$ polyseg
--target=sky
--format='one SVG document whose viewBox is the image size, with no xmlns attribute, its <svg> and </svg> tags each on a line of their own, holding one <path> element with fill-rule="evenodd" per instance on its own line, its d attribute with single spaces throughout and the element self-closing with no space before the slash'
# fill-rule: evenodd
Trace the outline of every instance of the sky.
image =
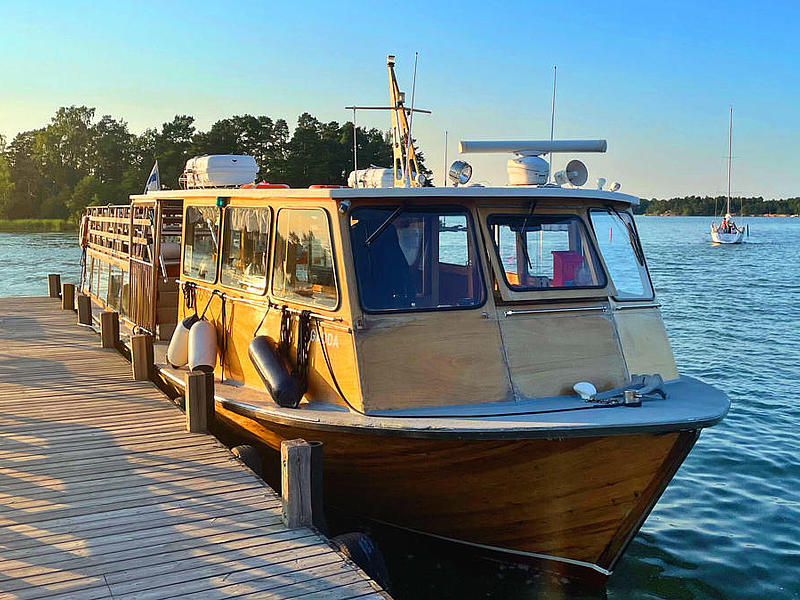
<svg viewBox="0 0 800 600">
<path fill-rule="evenodd" d="M 291 126 L 304 111 L 324 121 L 352 119 L 344 105 L 387 103 L 386 54 L 395 54 L 398 81 L 410 101 L 415 51 L 419 53 L 415 105 L 434 113 L 415 117 L 412 130 L 438 185 L 442 182 L 447 131 L 447 160 L 466 159 L 474 168 L 473 182 L 503 186 L 507 155 L 458 155 L 459 139 L 549 139 L 553 66 L 558 70 L 555 115 L 555 139 L 607 138 L 607 154 L 554 155 L 554 171 L 580 157 L 589 167 L 589 185 L 599 177 L 622 183 L 622 191 L 646 198 L 725 194 L 728 109 L 734 107 L 732 195 L 778 198 L 800 196 L 800 6 L 789 2 L 570 2 L 556 3 L 461 0 L 457 2 L 252 2 L 244 1 L 30 2 L 0 0 L 0 133 L 10 139 L 18 132 L 46 125 L 59 106 L 86 105 L 126 121 L 134 133 L 170 121 L 177 114 L 191 114 L 202 131 L 220 118 L 246 113 L 286 119 Z M 359 125 L 389 129 L 388 113 L 359 113 Z"/>
</svg>

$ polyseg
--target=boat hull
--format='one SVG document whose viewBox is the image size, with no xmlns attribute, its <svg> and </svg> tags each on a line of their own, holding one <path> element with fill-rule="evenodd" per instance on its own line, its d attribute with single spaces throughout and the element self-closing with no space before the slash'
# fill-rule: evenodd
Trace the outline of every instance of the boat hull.
<svg viewBox="0 0 800 600">
<path fill-rule="evenodd" d="M 396 437 L 310 429 L 261 421 L 218 407 L 219 425 L 278 449 L 283 439 L 303 438 L 322 441 L 325 449 L 325 502 L 337 511 L 470 546 L 510 562 L 532 564 L 550 570 L 592 580 L 605 579 L 696 441 L 699 431 L 554 439 L 508 440 L 403 437 L 401 430 Z"/>
<path fill-rule="evenodd" d="M 711 238 L 713 243 L 728 244 L 738 244 L 743 241 L 744 231 L 737 230 L 737 231 L 730 233 L 721 233 L 712 227 L 711 232 Z"/>
</svg>

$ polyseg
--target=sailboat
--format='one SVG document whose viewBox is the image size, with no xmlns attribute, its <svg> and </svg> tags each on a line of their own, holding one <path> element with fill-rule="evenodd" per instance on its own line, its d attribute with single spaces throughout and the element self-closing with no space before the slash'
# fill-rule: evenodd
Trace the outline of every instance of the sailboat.
<svg viewBox="0 0 800 600">
<path fill-rule="evenodd" d="M 726 211 L 725 216 L 719 225 L 716 222 L 716 217 L 710 227 L 711 238 L 713 243 L 730 244 L 737 244 L 742 242 L 745 230 L 745 227 L 737 227 L 732 217 L 730 208 L 731 192 L 731 169 L 732 147 L 732 106 L 729 113 L 729 149 L 727 167 L 727 192 Z"/>
</svg>

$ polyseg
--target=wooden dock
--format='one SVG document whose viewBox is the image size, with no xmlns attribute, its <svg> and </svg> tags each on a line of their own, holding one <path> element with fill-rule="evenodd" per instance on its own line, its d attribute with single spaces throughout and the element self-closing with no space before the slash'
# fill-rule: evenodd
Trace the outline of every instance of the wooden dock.
<svg viewBox="0 0 800 600">
<path fill-rule="evenodd" d="M 387 594 L 316 532 L 308 528 L 288 529 L 283 525 L 279 497 L 212 436 L 185 432 L 185 416 L 151 382 L 132 382 L 130 364 L 114 350 L 102 350 L 96 332 L 77 326 L 75 312 L 61 310 L 59 300 L 47 298 L 0 298 L 0 600 L 46 598 L 62 600 L 187 598 L 207 600 L 221 598 L 335 600 L 353 598 L 388 598 Z"/>
</svg>

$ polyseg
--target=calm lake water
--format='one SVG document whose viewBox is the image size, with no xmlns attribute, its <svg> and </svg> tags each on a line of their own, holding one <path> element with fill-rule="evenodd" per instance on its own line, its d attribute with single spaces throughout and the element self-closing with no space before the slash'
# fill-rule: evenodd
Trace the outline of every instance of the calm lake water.
<svg viewBox="0 0 800 600">
<path fill-rule="evenodd" d="M 396 599 L 443 598 L 702 598 L 773 599 L 800 598 L 800 398 L 789 391 L 800 383 L 800 218 L 750 218 L 751 236 L 740 246 L 713 246 L 708 235 L 708 218 L 637 217 L 637 223 L 680 371 L 721 387 L 732 397 L 731 413 L 719 426 L 706 430 L 625 555 L 604 592 L 594 592 L 566 589 L 548 576 L 497 567 L 472 560 L 447 560 L 389 538 L 385 548 Z M 77 281 L 79 255 L 74 234 L 0 234 L 0 295 L 46 295 L 46 273 L 62 273 L 62 281 Z"/>
</svg>

